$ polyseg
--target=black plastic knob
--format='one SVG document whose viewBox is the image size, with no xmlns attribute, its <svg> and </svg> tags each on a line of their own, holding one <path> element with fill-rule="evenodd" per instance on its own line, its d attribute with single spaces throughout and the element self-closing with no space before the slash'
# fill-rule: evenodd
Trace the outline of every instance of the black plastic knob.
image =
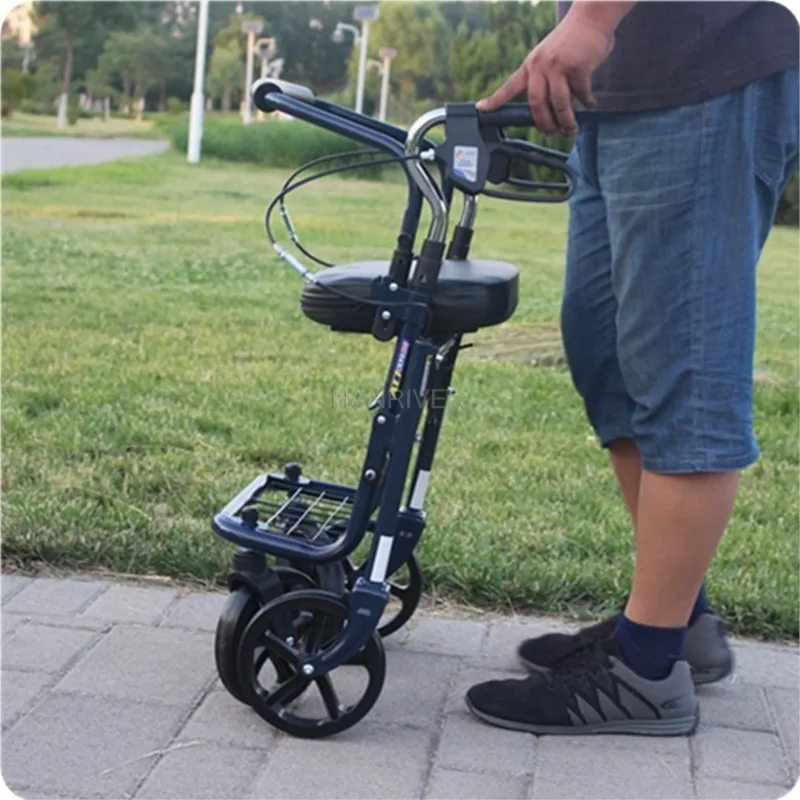
<svg viewBox="0 0 800 800">
<path fill-rule="evenodd" d="M 287 478 L 292 481 L 296 481 L 301 477 L 302 471 L 300 464 L 295 462 L 291 462 L 286 464 L 284 468 L 284 472 Z"/>
</svg>

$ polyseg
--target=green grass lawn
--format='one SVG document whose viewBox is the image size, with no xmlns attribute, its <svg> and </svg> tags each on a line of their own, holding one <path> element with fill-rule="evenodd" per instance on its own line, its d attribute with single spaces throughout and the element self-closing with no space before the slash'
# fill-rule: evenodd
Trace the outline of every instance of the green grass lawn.
<svg viewBox="0 0 800 800">
<path fill-rule="evenodd" d="M 21 113 L 17 111 L 7 120 L 3 120 L 0 131 L 4 137 L 62 136 L 100 138 L 166 138 L 167 133 L 159 128 L 153 119 L 136 120 L 112 117 L 105 121 L 98 117 L 90 119 L 81 118 L 73 125 L 69 125 L 63 130 L 57 129 L 57 116 Z"/>
<path fill-rule="evenodd" d="M 191 168 L 182 155 L 171 153 L 145 160 L 68 170 L 20 173 L 3 178 L 3 541 L 5 559 L 223 581 L 233 549 L 210 532 L 210 518 L 255 475 L 298 459 L 309 476 L 355 483 L 371 421 L 364 406 L 334 404 L 334 392 L 370 397 L 379 391 L 388 365 L 389 344 L 333 333 L 305 319 L 299 307 L 300 277 L 274 257 L 262 229 L 265 205 L 288 173 L 207 162 Z M 624 598 L 630 581 L 633 549 L 629 523 L 603 453 L 598 449 L 565 369 L 557 357 L 537 366 L 520 363 L 520 351 L 554 348 L 564 259 L 565 208 L 505 203 L 482 199 L 473 256 L 504 258 L 522 270 L 520 307 L 508 325 L 476 335 L 455 372 L 455 395 L 444 424 L 427 503 L 428 526 L 419 549 L 428 587 L 455 600 L 501 610 L 603 612 Z M 710 597 L 738 633 L 796 637 L 798 625 L 798 231 L 778 228 L 771 236 L 759 271 L 760 297 L 755 420 L 763 459 L 743 476 L 741 499 L 710 575 Z M 403 184 L 329 178 L 290 196 L 291 215 L 304 244 L 330 261 L 389 257 L 405 203 Z"/>
</svg>

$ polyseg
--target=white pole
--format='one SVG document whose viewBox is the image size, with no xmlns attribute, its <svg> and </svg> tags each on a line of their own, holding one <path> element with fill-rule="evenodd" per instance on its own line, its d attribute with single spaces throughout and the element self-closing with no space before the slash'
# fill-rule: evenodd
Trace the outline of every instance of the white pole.
<svg viewBox="0 0 800 800">
<path fill-rule="evenodd" d="M 199 0 L 198 26 L 195 63 L 194 87 L 191 98 L 189 139 L 188 144 L 188 163 L 198 163 L 200 158 L 202 135 L 203 107 L 204 103 L 203 89 L 208 22 L 209 0 Z"/>
<path fill-rule="evenodd" d="M 389 89 L 389 79 L 391 59 L 385 57 L 383 61 L 381 94 L 380 99 L 380 106 L 379 117 L 380 121 L 386 121 L 387 108 Z"/>
<path fill-rule="evenodd" d="M 369 22 L 363 19 L 362 23 L 361 46 L 359 65 L 357 91 L 356 110 L 359 114 L 363 112 L 363 106 L 364 90 L 366 67 Z"/>
<path fill-rule="evenodd" d="M 245 85 L 245 97 L 244 120 L 244 124 L 250 124 L 251 118 L 251 86 L 253 82 L 253 71 L 254 49 L 255 33 L 251 31 L 247 35 L 247 59 Z"/>
<path fill-rule="evenodd" d="M 268 61 L 266 57 L 261 57 L 261 79 L 265 79 L 267 77 Z M 262 121 L 264 117 L 264 113 L 260 108 L 257 112 L 257 120 Z"/>
</svg>

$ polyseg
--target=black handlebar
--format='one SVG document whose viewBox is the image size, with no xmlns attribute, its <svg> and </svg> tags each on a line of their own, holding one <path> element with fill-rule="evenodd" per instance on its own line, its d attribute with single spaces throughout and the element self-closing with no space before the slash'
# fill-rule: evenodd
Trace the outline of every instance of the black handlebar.
<svg viewBox="0 0 800 800">
<path fill-rule="evenodd" d="M 477 112 L 479 126 L 482 128 L 531 127 L 535 125 L 531 112 L 530 107 L 527 103 L 509 103 L 495 110 L 484 112 Z"/>
<path fill-rule="evenodd" d="M 253 101 L 257 108 L 263 112 L 268 113 L 274 112 L 278 108 L 269 102 L 269 95 L 273 93 L 284 94 L 292 98 L 306 102 L 312 102 L 316 101 L 316 95 L 310 88 L 283 80 L 271 79 L 260 79 L 253 84 L 251 91 Z"/>
<path fill-rule="evenodd" d="M 474 195 L 484 192 L 493 196 L 519 200 L 537 198 L 486 191 L 486 184 L 512 183 L 518 186 L 545 190 L 548 194 L 538 196 L 539 201 L 546 199 L 557 202 L 567 199 L 574 189 L 576 177 L 566 163 L 566 154 L 523 141 L 506 139 L 502 129 L 531 127 L 535 124 L 528 104 L 521 102 L 508 104 L 490 112 L 477 112 L 474 103 L 446 103 L 445 143 L 435 148 L 437 160 L 444 169 L 446 182 L 468 195 Z M 400 148 L 406 141 L 406 130 L 322 100 L 310 88 L 284 80 L 263 78 L 253 83 L 251 91 L 254 103 L 259 110 L 269 113 L 284 108 L 295 116 L 363 142 L 372 143 L 390 151 L 401 152 Z M 510 179 L 510 165 L 513 160 L 520 160 L 562 172 L 566 178 L 565 184 L 527 182 Z M 556 188 L 564 189 L 565 194 L 551 195 Z M 435 147 L 426 139 L 422 144 L 426 149 Z"/>
</svg>

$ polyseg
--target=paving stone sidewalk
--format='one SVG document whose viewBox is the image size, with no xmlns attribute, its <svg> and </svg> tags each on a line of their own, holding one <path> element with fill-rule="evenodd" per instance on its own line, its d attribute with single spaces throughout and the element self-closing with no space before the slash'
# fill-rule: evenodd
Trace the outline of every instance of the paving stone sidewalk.
<svg viewBox="0 0 800 800">
<path fill-rule="evenodd" d="M 447 618 L 419 612 L 407 627 L 386 641 L 388 675 L 378 702 L 360 723 L 337 737 L 312 742 L 279 734 L 222 688 L 214 667 L 213 633 L 225 594 L 116 581 L 2 576 L 0 707 L 2 711 L 2 776 L 7 786 L 21 798 L 364 798 L 451 798 L 455 800 L 514 798 L 782 798 L 798 779 L 800 699 L 798 649 L 735 640 L 738 671 L 723 685 L 701 689 L 702 723 L 695 737 L 660 739 L 614 736 L 582 737 L 538 737 L 493 728 L 473 718 L 464 707 L 463 692 L 475 681 L 518 672 L 513 650 L 522 637 L 564 627 L 553 620 L 488 618 L 480 621 Z"/>
</svg>

